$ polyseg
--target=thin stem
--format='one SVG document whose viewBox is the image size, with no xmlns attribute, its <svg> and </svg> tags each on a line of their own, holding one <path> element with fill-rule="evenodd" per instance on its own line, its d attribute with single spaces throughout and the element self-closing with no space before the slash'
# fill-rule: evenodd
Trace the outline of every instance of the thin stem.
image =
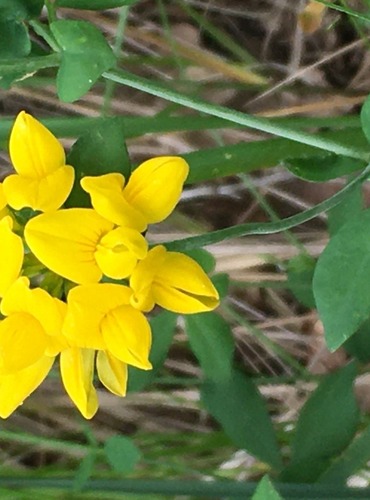
<svg viewBox="0 0 370 500">
<path fill-rule="evenodd" d="M 370 156 L 369 153 L 365 153 L 354 148 L 340 144 L 332 140 L 327 140 L 323 138 L 276 124 L 267 119 L 257 117 L 206 102 L 196 98 L 187 96 L 174 90 L 168 89 L 147 79 L 132 74 L 123 70 L 111 70 L 101 75 L 105 78 L 116 82 L 164 99 L 205 113 L 214 116 L 257 130 L 289 139 L 297 142 L 316 147 L 323 150 L 337 154 L 368 161 Z"/>
<path fill-rule="evenodd" d="M 294 227 L 310 220 L 314 218 L 321 213 L 329 210 L 340 203 L 345 196 L 356 186 L 364 181 L 369 176 L 370 170 L 370 163 L 363 172 L 330 198 L 309 209 L 275 223 L 249 223 L 238 225 L 197 236 L 171 241 L 163 244 L 170 250 L 186 250 L 217 243 L 229 239 L 246 235 L 267 234 L 274 234 Z"/>
</svg>

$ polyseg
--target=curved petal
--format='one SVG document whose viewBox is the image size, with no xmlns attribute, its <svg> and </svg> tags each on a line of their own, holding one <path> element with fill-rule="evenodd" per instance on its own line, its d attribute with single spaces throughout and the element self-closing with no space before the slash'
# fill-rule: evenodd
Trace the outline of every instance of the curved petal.
<svg viewBox="0 0 370 500">
<path fill-rule="evenodd" d="M 8 418 L 14 410 L 41 384 L 49 372 L 54 361 L 54 357 L 43 356 L 34 364 L 24 369 L 9 375 L 4 375 L 0 376 L 0 418 Z"/>
<path fill-rule="evenodd" d="M 180 314 L 192 314 L 210 311 L 216 308 L 219 304 L 219 300 L 212 297 L 197 295 L 193 295 L 174 288 L 167 287 L 157 283 L 154 283 L 152 292 L 155 303 L 167 310 Z"/>
<path fill-rule="evenodd" d="M 188 175 L 189 167 L 185 160 L 179 157 L 159 157 L 148 160 L 135 169 L 131 175 L 127 184 L 123 191 L 125 198 L 130 205 L 144 216 L 148 224 L 160 222 L 166 218 L 174 209 L 180 198 L 184 183 Z"/>
<path fill-rule="evenodd" d="M 43 177 L 32 178 L 14 174 L 7 177 L 3 182 L 4 192 L 8 205 L 17 210 L 27 207 L 45 212 L 49 212 L 59 209 L 65 201 L 70 193 L 74 182 L 74 169 L 70 166 L 63 166 Z"/>
<path fill-rule="evenodd" d="M 112 310 L 105 316 L 101 323 L 101 330 L 107 349 L 114 356 L 123 362 L 145 370 L 151 369 L 151 364 L 148 358 L 151 345 L 151 331 L 149 323 L 143 314 L 130 306 L 124 305 Z"/>
<path fill-rule="evenodd" d="M 128 304 L 132 293 L 129 288 L 118 284 L 103 283 L 74 287 L 68 294 L 68 302 L 67 313 L 63 328 L 63 332 L 70 341 L 76 346 L 95 349 L 105 349 L 105 343 L 101 334 L 100 325 L 103 318 L 110 310 L 124 304 Z"/>
<path fill-rule="evenodd" d="M 4 191 L 3 184 L 4 183 L 0 183 L 0 212 L 6 207 L 7 203 L 7 202 Z"/>
<path fill-rule="evenodd" d="M 28 367 L 35 363 L 44 355 L 47 345 L 48 339 L 40 323 L 34 317 L 27 313 L 20 312 L 11 315 L 0 322 L 0 347 L 1 371 L 6 374 L 13 373 Z"/>
<path fill-rule="evenodd" d="M 16 171 L 21 175 L 32 178 L 39 178 L 47 175 L 65 164 L 65 154 L 62 146 L 55 136 L 43 125 L 37 120 L 30 115 L 22 111 L 18 115 L 13 126 L 10 137 L 9 145 L 10 157 Z"/>
<path fill-rule="evenodd" d="M 123 194 L 123 188 L 125 180 L 121 174 L 117 173 L 110 173 L 101 176 L 93 177 L 84 177 L 81 181 L 81 185 L 84 190 L 90 194 L 92 205 L 97 212 L 108 220 L 113 222 L 117 225 L 135 229 L 141 232 L 146 229 L 147 223 L 143 215 L 128 203 Z"/>
<path fill-rule="evenodd" d="M 145 258 L 139 262 L 133 271 L 130 277 L 130 286 L 133 291 L 133 294 L 130 301 L 131 305 L 135 308 L 148 313 L 155 306 L 154 298 L 152 292 L 152 285 L 158 271 L 161 267 L 166 255 L 166 248 L 160 245 L 150 250 Z"/>
<path fill-rule="evenodd" d="M 93 350 L 70 348 L 62 352 L 60 356 L 60 366 L 62 379 L 66 392 L 82 414 L 87 419 L 92 419 L 98 408 L 98 403 L 96 391 L 93 385 L 94 363 L 95 354 Z"/>
<path fill-rule="evenodd" d="M 97 282 L 102 278 L 102 273 L 97 264 L 94 255 L 99 240 L 113 228 L 113 224 L 104 219 L 93 210 L 80 208 L 72 208 L 55 212 L 42 214 L 30 220 L 26 225 L 24 234 L 27 243 L 33 253 L 43 264 L 54 272 L 74 282 L 83 284 Z"/>
<path fill-rule="evenodd" d="M 109 391 L 119 396 L 125 396 L 126 392 L 128 374 L 127 365 L 113 356 L 109 352 L 103 351 L 99 351 L 97 355 L 97 371 L 100 380 Z"/>
<path fill-rule="evenodd" d="M 146 256 L 148 244 L 144 237 L 138 231 L 127 228 L 118 227 L 103 236 L 98 245 L 95 254 L 95 258 L 100 268 L 106 276 L 115 279 L 123 279 L 127 277 L 131 274 L 137 263 L 138 259 L 142 259 Z"/>
<path fill-rule="evenodd" d="M 0 248 L 0 297 L 3 297 L 5 293 L 18 277 L 21 271 L 23 262 L 24 252 L 22 239 L 19 236 L 12 232 L 13 222 L 11 217 L 7 216 L 0 220 L 0 239 L 1 243 Z"/>
</svg>

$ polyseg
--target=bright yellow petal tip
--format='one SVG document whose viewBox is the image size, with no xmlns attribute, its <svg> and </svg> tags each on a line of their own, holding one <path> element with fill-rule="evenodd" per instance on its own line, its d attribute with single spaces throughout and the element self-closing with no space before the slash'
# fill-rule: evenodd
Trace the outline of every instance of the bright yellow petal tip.
<svg viewBox="0 0 370 500">
<path fill-rule="evenodd" d="M 164 246 L 158 246 L 150 250 L 146 258 L 139 262 L 130 278 L 130 286 L 134 292 L 130 303 L 139 310 L 148 311 L 156 304 L 171 311 L 182 314 L 190 314 L 211 311 L 219 305 L 219 295 L 209 278 L 197 262 L 184 254 L 176 252 L 167 252 Z"/>
<path fill-rule="evenodd" d="M 74 171 L 72 167 L 65 165 L 65 154 L 62 146 L 56 137 L 43 125 L 30 115 L 22 111 L 16 118 L 11 134 L 9 145 L 10 157 L 17 174 L 8 176 L 3 183 L 5 197 L 9 205 L 16 210 L 26 207 L 42 211 L 52 211 L 60 208 L 68 196 L 72 188 L 74 180 Z"/>
</svg>

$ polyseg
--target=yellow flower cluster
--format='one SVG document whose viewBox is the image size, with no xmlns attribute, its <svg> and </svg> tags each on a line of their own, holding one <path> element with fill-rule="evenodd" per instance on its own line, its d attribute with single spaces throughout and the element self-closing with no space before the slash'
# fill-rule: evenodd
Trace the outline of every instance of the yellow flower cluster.
<svg viewBox="0 0 370 500">
<path fill-rule="evenodd" d="M 91 197 L 91 208 L 61 208 L 71 192 L 75 176 L 73 167 L 66 165 L 64 150 L 52 133 L 30 115 L 22 111 L 15 120 L 10 139 L 10 156 L 16 173 L 8 176 L 0 186 L 0 311 L 4 318 L 0 322 L 0 417 L 6 418 L 41 384 L 59 354 L 61 376 L 65 389 L 84 417 L 91 418 L 98 409 L 97 395 L 93 383 L 95 368 L 102 384 L 114 394 L 125 396 L 128 364 L 146 370 L 150 369 L 151 328 L 146 316 L 156 305 L 177 313 L 188 314 L 213 310 L 219 303 L 218 293 L 200 266 L 185 254 L 167 251 L 163 245 L 150 248 L 143 234 L 149 224 L 160 222 L 172 212 L 179 199 L 188 171 L 188 164 L 180 157 L 159 157 L 143 162 L 127 180 L 119 173 L 83 178 L 80 185 Z M 51 272 L 69 281 L 58 293 L 50 294 L 43 287 L 43 277 Z M 36 211 L 22 227 L 16 216 L 18 211 L 26 207 Z"/>
</svg>

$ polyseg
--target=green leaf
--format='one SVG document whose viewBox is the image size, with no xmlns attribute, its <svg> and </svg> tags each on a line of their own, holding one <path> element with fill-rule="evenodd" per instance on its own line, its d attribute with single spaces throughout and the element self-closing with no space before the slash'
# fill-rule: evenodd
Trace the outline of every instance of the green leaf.
<svg viewBox="0 0 370 500">
<path fill-rule="evenodd" d="M 149 358 L 153 366 L 153 369 L 149 371 L 142 370 L 129 366 L 128 387 L 128 392 L 137 392 L 142 390 L 149 384 L 154 381 L 166 358 L 170 346 L 172 342 L 175 331 L 177 316 L 167 311 L 164 311 L 159 314 L 150 320 L 152 332 L 152 345 Z"/>
<path fill-rule="evenodd" d="M 113 470 L 119 473 L 128 474 L 132 472 L 141 458 L 141 452 L 132 441 L 131 439 L 117 435 L 107 439 L 104 444 L 104 450 L 108 461 Z"/>
<path fill-rule="evenodd" d="M 370 142 L 370 94 L 365 101 L 362 107 L 360 116 L 361 120 L 362 128 L 364 134 L 369 142 Z"/>
<path fill-rule="evenodd" d="M 219 294 L 221 300 L 225 297 L 227 296 L 230 284 L 230 278 L 228 274 L 226 273 L 217 273 L 211 277 L 211 280 Z"/>
<path fill-rule="evenodd" d="M 366 210 L 343 226 L 333 237 L 319 258 L 315 270 L 313 282 L 314 295 L 319 314 L 324 326 L 326 341 L 329 349 L 334 350 L 341 346 L 343 342 L 353 335 L 363 322 L 368 318 L 370 309 L 370 210 Z"/>
<path fill-rule="evenodd" d="M 102 10 L 125 6 L 129 6 L 135 4 L 140 0 L 57 0 L 56 2 L 58 7 L 65 7 L 84 10 Z"/>
<path fill-rule="evenodd" d="M 114 66 L 116 61 L 112 50 L 102 34 L 95 26 L 86 21 L 59 20 L 51 23 L 50 27 L 53 34 L 62 51 L 62 59 L 57 78 L 57 85 L 58 95 L 61 100 L 67 102 L 72 102 L 83 96 L 95 83 L 104 71 Z"/>
<path fill-rule="evenodd" d="M 278 470 L 281 466 L 281 459 L 273 427 L 264 401 L 252 381 L 240 372 L 234 370 L 231 377 L 223 382 L 217 381 L 206 381 L 202 387 L 201 396 L 203 404 L 209 412 L 220 424 L 224 431 L 236 446 L 249 452 Z"/>
<path fill-rule="evenodd" d="M 262 478 L 257 487 L 253 495 L 251 500 L 283 500 L 283 499 L 274 487 L 267 475 Z"/>
<path fill-rule="evenodd" d="M 316 308 L 312 287 L 312 283 L 316 262 L 314 258 L 304 254 L 300 254 L 289 261 L 287 275 L 288 279 L 287 286 L 300 303 L 309 308 Z"/>
<path fill-rule="evenodd" d="M 79 465 L 76 472 L 74 476 L 73 486 L 73 490 L 77 491 L 81 491 L 84 487 L 93 473 L 96 460 L 96 451 L 91 451 L 85 456 Z"/>
<path fill-rule="evenodd" d="M 370 319 L 368 318 L 360 327 L 343 345 L 347 352 L 363 363 L 367 363 L 370 362 Z"/>
<path fill-rule="evenodd" d="M 20 58 L 28 55 L 31 50 L 31 44 L 28 33 L 28 29 L 22 21 L 5 19 L 0 19 L 0 58 L 5 59 Z"/>
<path fill-rule="evenodd" d="M 232 371 L 232 365 L 234 349 L 234 342 L 231 329 L 226 321 L 216 313 L 210 312 L 190 315 L 185 317 L 186 332 L 190 343 L 191 348 L 198 360 L 206 378 L 215 381 L 223 381 L 230 378 Z"/>
<path fill-rule="evenodd" d="M 363 206 L 362 186 L 358 186 L 346 195 L 340 204 L 339 204 L 328 212 L 328 223 L 330 235 L 332 236 L 339 231 L 342 226 L 354 218 L 356 218 L 362 211 L 364 207 Z"/>
<path fill-rule="evenodd" d="M 357 372 L 355 364 L 351 363 L 335 373 L 326 376 L 301 410 L 292 443 L 292 454 L 291 465 L 282 474 L 282 481 L 305 482 L 314 482 L 322 472 L 327 469 L 333 459 L 339 455 L 348 445 L 354 436 L 359 422 L 359 410 L 353 390 L 353 383 Z"/>
<path fill-rule="evenodd" d="M 85 176 L 96 176 L 105 174 L 111 172 L 118 172 L 122 174 L 127 178 L 130 172 L 131 167 L 126 147 L 122 125 L 119 119 L 115 118 L 107 118 L 78 139 L 72 147 L 66 162 L 74 167 L 76 176 L 74 186 L 66 204 L 68 206 L 90 206 L 90 197 L 82 189 L 80 185 L 81 178 Z"/>
<path fill-rule="evenodd" d="M 40 15 L 44 2 L 43 0 L 0 0 L 0 19 L 3 19 L 23 21 Z"/>
<path fill-rule="evenodd" d="M 337 155 L 329 154 L 327 155 L 308 158 L 303 158 L 289 159 L 284 161 L 284 165 L 295 175 L 306 180 L 317 182 L 323 182 L 349 174 L 361 169 L 366 165 L 366 162 L 359 160 Z"/>
<path fill-rule="evenodd" d="M 8 89 L 14 81 L 22 80 L 31 76 L 40 69 L 59 66 L 59 54 L 51 54 L 46 56 L 36 57 L 31 57 L 16 59 L 0 60 L 0 88 Z M 8 131 L 7 138 L 9 133 Z"/>
</svg>

